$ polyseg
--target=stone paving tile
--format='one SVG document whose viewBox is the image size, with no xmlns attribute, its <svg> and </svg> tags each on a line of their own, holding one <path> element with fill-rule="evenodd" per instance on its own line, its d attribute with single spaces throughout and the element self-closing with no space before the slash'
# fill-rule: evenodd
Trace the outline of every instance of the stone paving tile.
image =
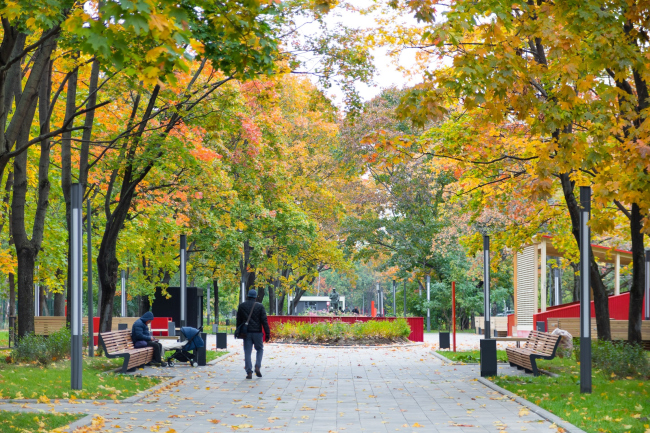
<svg viewBox="0 0 650 433">
<path fill-rule="evenodd" d="M 238 353 L 212 366 L 197 368 L 178 366 L 172 369 L 144 369 L 147 375 L 174 374 L 173 386 L 148 396 L 135 403 L 77 404 L 62 403 L 54 406 L 35 404 L 16 405 L 0 404 L 3 410 L 79 412 L 103 416 L 106 421 L 106 432 L 148 432 L 152 431 L 185 433 L 232 432 L 235 425 L 239 431 L 328 432 L 470 432 L 474 433 L 507 431 L 548 432 L 550 424 L 531 412 L 520 416 L 520 405 L 477 382 L 478 367 L 469 365 L 448 365 L 433 357 L 424 346 L 401 349 L 329 349 L 266 345 L 263 378 L 244 379 L 242 355 Z"/>
</svg>

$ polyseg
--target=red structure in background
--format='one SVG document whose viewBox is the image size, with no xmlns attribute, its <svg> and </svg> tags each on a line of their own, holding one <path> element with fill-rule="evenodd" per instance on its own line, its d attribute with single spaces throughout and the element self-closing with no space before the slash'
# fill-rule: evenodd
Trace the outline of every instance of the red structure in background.
<svg viewBox="0 0 650 433">
<path fill-rule="evenodd" d="M 374 317 L 350 316 L 334 317 L 330 316 L 267 316 L 272 335 L 274 331 L 274 327 L 281 323 L 291 322 L 310 323 L 340 321 L 346 323 L 365 322 L 373 320 L 380 321 L 392 321 L 396 319 L 392 317 L 378 318 Z M 408 339 L 414 342 L 424 342 L 424 321 L 423 317 L 407 317 L 405 319 L 411 328 L 411 332 Z"/>
<path fill-rule="evenodd" d="M 152 336 L 168 336 L 168 323 L 172 321 L 172 317 L 155 317 L 151 324 Z M 93 317 L 93 328 L 96 334 L 98 334 L 99 326 L 99 317 Z M 94 335 L 94 345 L 98 347 L 98 335 Z"/>
<path fill-rule="evenodd" d="M 513 336 L 512 333 L 512 329 L 515 325 L 515 315 L 513 314 L 509 314 L 511 315 L 507 315 L 507 336 Z"/>
<path fill-rule="evenodd" d="M 535 314 L 533 316 L 533 323 L 535 324 L 539 321 L 543 321 L 548 331 L 548 318 L 580 318 L 580 302 L 574 302 L 553 307 L 548 307 L 546 312 Z M 608 297 L 610 319 L 615 320 L 628 320 L 629 316 L 629 292 L 614 296 Z M 595 310 L 593 301 L 591 301 L 591 317 L 595 317 Z M 508 316 L 508 331 L 511 332 L 510 316 Z M 642 311 L 645 318 L 645 306 Z M 512 315 L 513 319 L 514 326 L 514 315 Z"/>
</svg>

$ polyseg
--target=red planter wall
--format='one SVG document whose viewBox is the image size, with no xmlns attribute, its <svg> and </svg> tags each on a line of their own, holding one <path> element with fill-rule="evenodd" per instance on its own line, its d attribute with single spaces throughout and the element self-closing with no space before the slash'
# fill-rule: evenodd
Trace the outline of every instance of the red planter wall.
<svg viewBox="0 0 650 433">
<path fill-rule="evenodd" d="M 533 315 L 533 321 L 534 325 L 538 321 L 544 321 L 546 324 L 546 329 L 548 329 L 548 318 L 565 318 L 580 317 L 580 306 L 578 302 L 567 304 L 549 308 L 546 312 Z M 608 300 L 609 302 L 609 307 L 610 319 L 617 320 L 628 320 L 629 312 L 629 292 L 628 292 L 615 296 L 610 296 Z M 595 310 L 593 300 L 591 303 L 591 317 L 595 317 Z M 645 313 L 645 306 L 643 310 Z"/>
<path fill-rule="evenodd" d="M 281 323 L 292 322 L 308 323 L 327 322 L 337 320 L 345 323 L 366 322 L 371 320 L 384 321 L 392 321 L 396 318 L 388 317 L 383 318 L 363 317 L 348 317 L 318 316 L 268 316 L 269 326 L 273 335 L 273 330 L 276 325 Z M 411 329 L 409 340 L 415 342 L 424 342 L 424 321 L 423 317 L 408 317 L 406 319 Z"/>
</svg>

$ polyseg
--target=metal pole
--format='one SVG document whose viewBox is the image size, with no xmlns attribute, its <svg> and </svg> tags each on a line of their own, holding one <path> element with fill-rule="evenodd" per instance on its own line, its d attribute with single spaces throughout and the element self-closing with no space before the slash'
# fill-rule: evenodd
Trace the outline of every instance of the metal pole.
<svg viewBox="0 0 650 433">
<path fill-rule="evenodd" d="M 650 320 L 650 249 L 647 249 L 645 257 L 645 320 Z"/>
<path fill-rule="evenodd" d="M 406 298 L 406 280 L 404 280 L 403 284 L 403 288 L 404 306 L 403 304 L 404 317 L 407 317 Z"/>
<path fill-rule="evenodd" d="M 456 352 L 456 297 L 455 282 L 456 281 L 452 282 L 452 313 L 453 333 L 453 351 Z"/>
<path fill-rule="evenodd" d="M 186 325 L 187 310 L 186 299 L 186 235 L 181 235 L 180 238 L 180 311 L 180 327 L 185 327 Z"/>
<path fill-rule="evenodd" d="M 379 288 L 379 283 L 376 284 L 376 289 L 377 297 L 376 295 L 377 303 L 377 309 L 379 312 L 380 306 Z M 379 314 L 378 312 L 377 314 Z"/>
<path fill-rule="evenodd" d="M 123 317 L 127 317 L 127 302 L 126 295 L 127 297 L 126 290 L 126 274 L 124 270 L 122 270 L 121 273 L 121 316 Z"/>
<path fill-rule="evenodd" d="M 36 317 L 40 316 L 40 289 L 39 284 L 37 279 L 37 283 L 34 286 L 34 316 Z M 37 274 L 38 272 L 38 266 L 37 268 Z"/>
<path fill-rule="evenodd" d="M 428 273 L 426 277 L 427 291 L 427 303 L 431 302 L 430 301 L 430 276 Z M 427 332 L 431 332 L 430 319 L 430 309 L 428 305 L 427 307 Z"/>
<path fill-rule="evenodd" d="M 82 274 L 83 270 L 82 263 L 82 186 L 77 183 L 71 184 L 71 200 L 72 204 L 71 227 L 70 239 L 71 245 L 71 328 L 72 341 L 71 342 L 71 390 L 82 390 L 82 316 L 81 312 L 82 298 Z"/>
<path fill-rule="evenodd" d="M 483 236 L 484 256 L 484 308 L 485 312 L 484 317 L 485 321 L 484 326 L 484 333 L 486 339 L 491 339 L 490 326 L 490 317 L 491 313 L 490 308 L 490 267 L 489 244 L 489 236 L 485 235 Z"/>
<path fill-rule="evenodd" d="M 393 309 L 394 317 L 397 317 L 396 310 L 396 283 L 394 279 L 392 283 L 393 293 Z"/>
<path fill-rule="evenodd" d="M 88 332 L 89 340 L 88 353 L 89 357 L 94 357 L 94 327 L 93 316 L 94 318 L 92 279 L 92 242 L 91 235 L 92 231 L 91 218 L 91 203 L 89 198 L 87 201 L 87 283 L 88 287 L 87 292 L 88 326 Z"/>
<path fill-rule="evenodd" d="M 590 219 L 591 197 L 591 187 L 580 187 L 580 201 L 581 205 L 580 218 L 580 278 L 581 282 L 580 305 L 581 330 L 580 347 L 580 393 L 592 393 L 591 347 L 590 286 L 590 229 L 588 224 Z"/>
<path fill-rule="evenodd" d="M 560 271 L 559 267 L 555 267 L 557 268 L 553 268 L 554 278 L 554 305 L 556 306 L 561 304 L 560 293 Z"/>
<path fill-rule="evenodd" d="M 209 283 L 206 290 L 207 296 L 207 324 L 209 327 L 210 323 L 210 315 L 211 311 L 210 304 L 210 287 Z"/>
<path fill-rule="evenodd" d="M 241 302 L 245 302 L 246 300 L 245 286 L 245 282 L 243 280 L 241 283 Z"/>
</svg>

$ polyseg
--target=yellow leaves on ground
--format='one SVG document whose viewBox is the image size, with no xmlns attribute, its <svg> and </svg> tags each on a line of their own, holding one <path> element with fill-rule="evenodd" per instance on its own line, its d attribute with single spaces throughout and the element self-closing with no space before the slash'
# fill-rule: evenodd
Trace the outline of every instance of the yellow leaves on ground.
<svg viewBox="0 0 650 433">
<path fill-rule="evenodd" d="M 102 416 L 97 416 L 92 419 L 90 426 L 86 426 L 80 427 L 74 430 L 74 433 L 84 433 L 102 431 L 105 424 L 105 420 Z"/>
<path fill-rule="evenodd" d="M 50 403 L 50 399 L 47 396 L 43 395 L 37 399 L 38 404 L 39 403 L 48 404 Z"/>
<path fill-rule="evenodd" d="M 519 416 L 521 417 L 526 416 L 530 414 L 530 412 L 528 408 L 522 406 L 519 410 Z"/>
</svg>

